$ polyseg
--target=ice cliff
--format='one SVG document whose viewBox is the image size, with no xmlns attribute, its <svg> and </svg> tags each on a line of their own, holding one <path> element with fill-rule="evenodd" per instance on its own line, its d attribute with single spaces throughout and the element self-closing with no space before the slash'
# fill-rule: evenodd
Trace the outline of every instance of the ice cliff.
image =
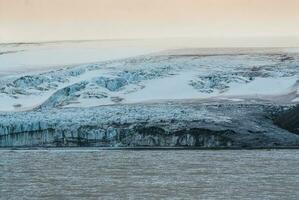
<svg viewBox="0 0 299 200">
<path fill-rule="evenodd" d="M 275 126 L 270 118 L 275 113 L 283 109 L 283 107 L 271 105 L 241 104 L 203 105 L 196 103 L 169 102 L 168 104 L 127 105 L 104 106 L 91 108 L 71 108 L 31 111 L 15 113 L 0 114 L 0 147 L 19 147 L 46 146 L 50 147 L 57 146 L 107 146 L 111 147 L 162 146 L 177 147 L 175 146 L 195 147 L 234 147 L 238 148 L 247 147 L 262 147 L 295 146 L 299 145 L 299 135 L 293 134 L 286 131 Z"/>
</svg>

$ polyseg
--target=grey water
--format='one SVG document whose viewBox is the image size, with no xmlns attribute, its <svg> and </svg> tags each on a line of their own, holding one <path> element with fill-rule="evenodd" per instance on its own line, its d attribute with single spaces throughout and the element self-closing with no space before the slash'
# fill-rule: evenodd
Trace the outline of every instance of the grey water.
<svg viewBox="0 0 299 200">
<path fill-rule="evenodd" d="M 127 150 L 67 149 L 51 150 L 0 150 L 0 199 L 106 199 L 289 199 L 299 199 L 299 150 L 163 150 L 145 150 L 141 151 Z"/>
</svg>

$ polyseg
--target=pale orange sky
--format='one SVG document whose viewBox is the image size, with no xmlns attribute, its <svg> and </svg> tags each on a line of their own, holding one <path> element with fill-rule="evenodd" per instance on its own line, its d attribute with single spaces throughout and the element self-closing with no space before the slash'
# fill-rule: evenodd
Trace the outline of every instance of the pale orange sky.
<svg viewBox="0 0 299 200">
<path fill-rule="evenodd" d="M 228 38 L 232 39 L 242 37 L 278 37 L 291 38 L 287 43 L 292 43 L 293 38 L 299 37 L 299 0 L 0 0 L 0 42 L 23 42 L 59 40 L 96 39 L 119 38 L 146 38 L 181 37 Z"/>
</svg>

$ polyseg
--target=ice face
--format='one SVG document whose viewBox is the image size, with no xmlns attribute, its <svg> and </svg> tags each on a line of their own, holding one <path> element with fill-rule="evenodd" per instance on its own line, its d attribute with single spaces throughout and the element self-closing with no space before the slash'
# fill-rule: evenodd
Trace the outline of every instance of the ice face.
<svg viewBox="0 0 299 200">
<path fill-rule="evenodd" d="M 270 113 L 279 112 L 283 107 L 267 104 L 212 104 L 208 105 L 195 103 L 166 103 L 156 104 L 136 104 L 124 105 L 104 106 L 89 108 L 66 108 L 58 109 L 54 108 L 23 112 L 0 113 L 0 147 L 15 147 L 50 146 L 54 147 L 61 146 L 104 146 L 117 147 L 156 146 L 171 147 L 180 146 L 184 147 L 191 146 L 195 146 L 204 148 L 215 147 L 232 147 L 236 148 L 249 147 L 299 146 L 299 136 L 288 132 L 275 126 L 271 120 L 269 120 Z"/>
</svg>

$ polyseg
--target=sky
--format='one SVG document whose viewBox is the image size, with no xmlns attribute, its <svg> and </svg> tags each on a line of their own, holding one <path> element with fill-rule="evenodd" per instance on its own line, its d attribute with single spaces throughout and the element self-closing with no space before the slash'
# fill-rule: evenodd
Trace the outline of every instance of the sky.
<svg viewBox="0 0 299 200">
<path fill-rule="evenodd" d="M 211 41 L 215 39 L 234 40 L 247 37 L 249 42 L 255 38 L 259 41 L 263 38 L 270 39 L 269 41 L 279 41 L 281 45 L 299 45 L 299 0 L 0 0 L 0 43 L 15 42 L 31 42 L 65 40 L 119 39 L 152 38 L 174 38 L 179 37 L 204 38 Z"/>
</svg>

